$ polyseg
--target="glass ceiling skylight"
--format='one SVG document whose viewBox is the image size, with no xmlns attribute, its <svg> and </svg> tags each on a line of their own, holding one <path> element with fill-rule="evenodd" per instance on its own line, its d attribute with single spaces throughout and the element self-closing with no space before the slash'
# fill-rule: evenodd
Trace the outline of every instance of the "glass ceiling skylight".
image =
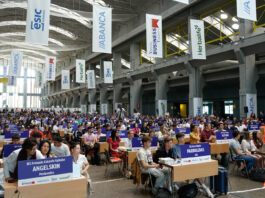
<svg viewBox="0 0 265 198">
<path fill-rule="evenodd" d="M 131 68 L 131 66 L 130 62 L 129 62 L 126 60 L 122 58 L 121 61 L 122 65 L 123 65 L 129 69 Z"/>
<path fill-rule="evenodd" d="M 92 5 L 96 5 L 105 6 L 109 6 L 102 0 L 83 0 L 86 2 Z"/>
</svg>

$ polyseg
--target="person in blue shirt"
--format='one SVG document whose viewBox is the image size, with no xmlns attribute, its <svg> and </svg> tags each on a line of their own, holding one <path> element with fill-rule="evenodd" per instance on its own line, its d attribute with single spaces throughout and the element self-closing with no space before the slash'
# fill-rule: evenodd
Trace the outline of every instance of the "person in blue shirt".
<svg viewBox="0 0 265 198">
<path fill-rule="evenodd" d="M 84 126 L 80 125 L 78 126 L 78 130 L 74 132 L 73 137 L 73 139 L 76 143 L 77 142 L 81 143 L 81 138 L 83 134 L 82 129 L 83 131 L 83 127 Z"/>
<path fill-rule="evenodd" d="M 173 151 L 173 157 L 176 159 L 180 159 L 181 157 L 180 145 L 184 145 L 185 143 L 185 134 L 183 133 L 176 133 L 177 144 L 174 145 L 172 149 Z"/>
</svg>

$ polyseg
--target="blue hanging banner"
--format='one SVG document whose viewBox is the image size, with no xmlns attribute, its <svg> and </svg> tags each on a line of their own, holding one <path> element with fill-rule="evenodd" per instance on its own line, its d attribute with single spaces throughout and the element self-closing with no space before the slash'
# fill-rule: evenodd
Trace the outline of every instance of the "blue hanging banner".
<svg viewBox="0 0 265 198">
<path fill-rule="evenodd" d="M 68 156 L 66 157 L 50 158 L 46 159 L 36 160 L 18 161 L 18 186 L 24 186 L 37 184 L 44 183 L 48 183 L 52 182 L 65 180 L 69 180 L 73 178 L 73 161 L 72 156 Z"/>
</svg>

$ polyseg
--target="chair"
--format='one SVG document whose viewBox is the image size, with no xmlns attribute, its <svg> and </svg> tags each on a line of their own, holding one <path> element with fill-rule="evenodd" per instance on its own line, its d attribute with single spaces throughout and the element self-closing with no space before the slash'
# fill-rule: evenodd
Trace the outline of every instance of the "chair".
<svg viewBox="0 0 265 198">
<path fill-rule="evenodd" d="M 104 153 L 106 158 L 106 166 L 105 175 L 108 179 L 109 175 L 109 166 L 113 167 L 112 168 L 112 170 L 117 163 L 119 165 L 118 169 L 119 167 L 119 172 L 122 173 L 121 169 L 122 159 L 121 159 L 117 157 L 110 157 L 110 155 L 107 149 L 106 148 Z"/>
<path fill-rule="evenodd" d="M 249 173 L 246 167 L 248 167 L 245 165 L 247 165 L 245 160 L 243 159 L 234 159 L 232 156 L 232 152 L 230 148 L 231 158 L 231 159 L 234 164 L 233 172 L 237 166 L 237 171 L 238 173 L 238 169 L 241 168 L 242 163 L 243 164 L 246 170 L 247 176 L 249 179 Z"/>
</svg>

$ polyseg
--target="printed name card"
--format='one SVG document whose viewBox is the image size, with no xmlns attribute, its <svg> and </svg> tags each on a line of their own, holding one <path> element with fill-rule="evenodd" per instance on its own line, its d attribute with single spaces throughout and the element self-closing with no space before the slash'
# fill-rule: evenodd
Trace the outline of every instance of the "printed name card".
<svg viewBox="0 0 265 198">
<path fill-rule="evenodd" d="M 217 131 L 216 134 L 216 143 L 219 144 L 225 143 L 229 143 L 231 139 L 233 139 L 232 131 Z"/>
</svg>

